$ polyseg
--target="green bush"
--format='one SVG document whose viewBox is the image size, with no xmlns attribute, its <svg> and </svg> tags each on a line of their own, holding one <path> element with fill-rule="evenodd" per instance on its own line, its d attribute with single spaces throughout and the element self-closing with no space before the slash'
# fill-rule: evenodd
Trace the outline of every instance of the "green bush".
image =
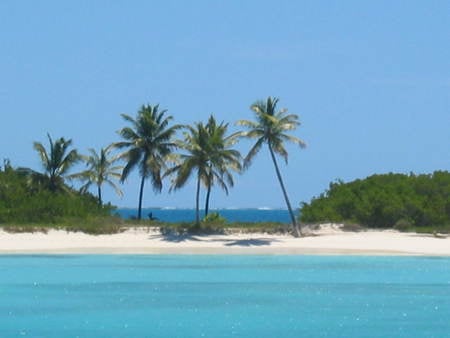
<svg viewBox="0 0 450 338">
<path fill-rule="evenodd" d="M 404 229 L 410 227 L 420 227 L 445 226 L 450 224 L 450 173 L 445 171 L 437 171 L 429 175 L 411 175 L 396 174 L 374 175 L 362 180 L 358 180 L 348 183 L 340 181 L 330 184 L 329 190 L 314 199 L 309 204 L 304 202 L 301 206 L 301 221 L 307 223 L 330 222 L 346 222 L 357 223 L 368 227 L 381 228 L 389 228 L 394 227 Z"/>
<path fill-rule="evenodd" d="M 4 224 L 52 224 L 56 225 L 71 219 L 82 223 L 87 220 L 98 219 L 102 217 L 107 217 L 111 214 L 112 208 L 110 205 L 104 206 L 99 206 L 97 200 L 93 195 L 86 193 L 81 193 L 68 188 L 67 191 L 53 192 L 46 189 L 33 187 L 28 177 L 20 172 L 13 169 L 9 169 L 4 171 L 0 171 L 0 226 Z"/>
<path fill-rule="evenodd" d="M 228 221 L 217 212 L 209 213 L 209 214 L 203 218 L 202 223 L 204 224 L 221 225 L 225 225 L 227 222 Z"/>
<path fill-rule="evenodd" d="M 411 222 L 405 219 L 401 219 L 397 221 L 394 226 L 394 229 L 401 231 L 404 231 L 409 229 L 413 226 Z"/>
</svg>

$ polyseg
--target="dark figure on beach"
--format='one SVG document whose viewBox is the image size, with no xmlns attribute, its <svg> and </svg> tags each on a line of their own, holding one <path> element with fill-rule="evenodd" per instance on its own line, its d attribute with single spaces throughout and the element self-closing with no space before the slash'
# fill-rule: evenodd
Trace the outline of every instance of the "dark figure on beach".
<svg viewBox="0 0 450 338">
<path fill-rule="evenodd" d="M 151 212 L 148 214 L 148 218 L 151 220 L 158 220 L 158 218 L 153 216 L 153 213 Z"/>
</svg>

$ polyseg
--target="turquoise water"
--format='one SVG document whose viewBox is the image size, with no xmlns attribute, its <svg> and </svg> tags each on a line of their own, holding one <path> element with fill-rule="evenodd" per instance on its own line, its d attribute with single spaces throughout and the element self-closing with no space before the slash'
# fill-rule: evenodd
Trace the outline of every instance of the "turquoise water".
<svg viewBox="0 0 450 338">
<path fill-rule="evenodd" d="M 290 223 L 290 217 L 288 211 L 285 209 L 265 209 L 249 208 L 247 209 L 215 209 L 210 212 L 218 212 L 222 217 L 231 222 L 271 222 Z M 142 217 L 146 219 L 151 212 L 152 216 L 166 222 L 191 222 L 195 220 L 195 209 L 146 208 L 142 210 Z M 124 208 L 120 208 L 114 211 L 124 218 L 136 217 L 137 213 L 137 209 Z M 202 218 L 205 212 L 201 209 L 201 216 Z M 298 210 L 296 210 L 296 215 L 298 214 Z"/>
<path fill-rule="evenodd" d="M 0 337 L 215 337 L 401 337 L 450 337 L 450 258 L 319 256 L 227 256 L 103 255 L 11 256 L 0 256 Z"/>
</svg>

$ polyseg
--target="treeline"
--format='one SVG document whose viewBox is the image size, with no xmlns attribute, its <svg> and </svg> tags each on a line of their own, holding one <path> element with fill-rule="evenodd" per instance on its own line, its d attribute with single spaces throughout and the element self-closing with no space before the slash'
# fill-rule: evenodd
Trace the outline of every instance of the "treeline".
<svg viewBox="0 0 450 338">
<path fill-rule="evenodd" d="M 96 198 L 92 194 L 75 190 L 64 184 L 64 192 L 58 193 L 53 192 L 37 180 L 33 179 L 28 170 L 22 168 L 14 169 L 6 162 L 2 169 L 0 167 L 0 224 L 20 224 L 35 223 L 56 224 L 70 219 L 75 220 L 109 216 L 112 208 L 108 205 L 99 205 Z"/>
<path fill-rule="evenodd" d="M 376 228 L 392 228 L 405 229 L 425 227 L 450 226 L 450 173 L 446 171 L 437 171 L 432 174 L 426 175 L 414 175 L 394 174 L 374 175 L 362 180 L 358 180 L 348 183 L 340 181 L 330 184 L 329 190 L 314 199 L 309 203 L 303 203 L 301 207 L 301 220 L 306 223 L 333 222 L 344 222 L 356 223 L 364 226 Z"/>
</svg>

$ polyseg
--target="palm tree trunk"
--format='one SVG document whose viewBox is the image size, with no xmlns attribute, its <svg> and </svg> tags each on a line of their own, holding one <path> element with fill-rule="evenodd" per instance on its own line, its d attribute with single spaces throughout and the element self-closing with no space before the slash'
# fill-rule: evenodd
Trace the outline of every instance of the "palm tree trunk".
<svg viewBox="0 0 450 338">
<path fill-rule="evenodd" d="M 54 175 L 52 174 L 50 174 L 49 179 L 49 189 L 51 192 L 55 192 L 56 190 L 56 185 L 57 187 L 55 180 L 56 182 L 56 179 Z"/>
<path fill-rule="evenodd" d="M 101 187 L 102 186 L 98 185 L 98 202 L 99 206 L 102 206 L 102 196 Z"/>
<path fill-rule="evenodd" d="M 272 158 L 273 163 L 275 167 L 276 173 L 286 202 L 291 219 L 292 224 L 294 229 L 294 236 L 297 237 L 301 236 L 301 231 L 298 225 L 291 206 L 286 190 L 284 185 L 278 165 L 271 145 L 272 144 L 268 143 L 269 150 Z"/>
<path fill-rule="evenodd" d="M 199 207 L 199 203 L 200 187 L 200 174 L 198 174 L 197 182 L 196 197 L 196 226 L 199 227 L 200 225 Z"/>
<path fill-rule="evenodd" d="M 211 189 L 211 184 L 210 182 L 207 188 L 206 200 L 205 207 L 205 217 L 208 216 L 209 210 L 209 204 Z"/>
<path fill-rule="evenodd" d="M 141 220 L 142 212 L 142 207 L 143 193 L 145 180 L 145 176 L 143 175 L 141 180 L 140 189 L 139 197 L 138 214 L 137 219 L 140 220 Z"/>
</svg>

